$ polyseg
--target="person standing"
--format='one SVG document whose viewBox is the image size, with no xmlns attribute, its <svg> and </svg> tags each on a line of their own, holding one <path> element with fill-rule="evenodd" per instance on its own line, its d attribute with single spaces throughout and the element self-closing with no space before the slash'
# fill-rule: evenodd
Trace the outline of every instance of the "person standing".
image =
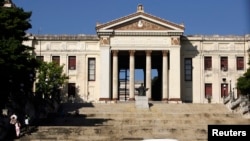
<svg viewBox="0 0 250 141">
<path fill-rule="evenodd" d="M 20 133 L 21 123 L 17 120 L 15 124 L 16 136 L 18 139 L 20 137 Z"/>
<path fill-rule="evenodd" d="M 28 115 L 25 115 L 25 121 L 24 119 L 26 133 L 29 133 L 29 130 L 30 118 Z"/>
<path fill-rule="evenodd" d="M 14 112 L 10 117 L 11 131 L 11 136 L 14 136 L 12 137 L 16 136 L 16 132 L 17 134 L 16 130 L 17 116 Z"/>
<path fill-rule="evenodd" d="M 14 125 L 15 125 L 15 124 L 17 121 L 17 116 L 14 112 L 10 117 L 10 123 Z"/>
</svg>

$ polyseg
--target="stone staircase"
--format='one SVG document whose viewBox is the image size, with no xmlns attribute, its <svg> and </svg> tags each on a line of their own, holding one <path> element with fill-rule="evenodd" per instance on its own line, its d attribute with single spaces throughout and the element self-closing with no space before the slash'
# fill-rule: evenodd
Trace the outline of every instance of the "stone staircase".
<svg viewBox="0 0 250 141">
<path fill-rule="evenodd" d="M 144 139 L 164 139 L 176 139 L 179 141 L 207 141 L 207 126 L 210 124 L 250 124 L 250 119 L 243 118 L 239 113 L 231 113 L 225 105 L 221 104 L 170 104 L 159 102 L 154 102 L 150 103 L 150 109 L 137 109 L 134 102 L 129 102 L 123 103 L 97 103 L 67 104 L 63 104 L 60 114 L 51 115 L 45 120 L 40 121 L 38 126 L 34 126 L 31 135 L 25 135 L 15 141 L 19 141 L 63 141 L 140 141 Z"/>
</svg>

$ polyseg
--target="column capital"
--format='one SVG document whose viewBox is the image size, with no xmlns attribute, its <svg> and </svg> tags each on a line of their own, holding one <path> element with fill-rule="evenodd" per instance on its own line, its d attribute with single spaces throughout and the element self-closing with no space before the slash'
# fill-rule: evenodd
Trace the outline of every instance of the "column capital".
<svg viewBox="0 0 250 141">
<path fill-rule="evenodd" d="M 167 56 L 169 51 L 167 50 L 162 50 L 163 56 Z"/>
<path fill-rule="evenodd" d="M 129 50 L 129 54 L 132 55 L 134 55 L 135 51 L 136 50 Z"/>
<path fill-rule="evenodd" d="M 150 56 L 152 52 L 152 50 L 147 50 L 145 51 L 147 56 Z"/>
<path fill-rule="evenodd" d="M 113 55 L 117 56 L 118 52 L 120 51 L 116 50 L 112 50 Z"/>
<path fill-rule="evenodd" d="M 110 44 L 110 37 L 108 36 L 101 36 L 100 38 L 100 42 L 101 46 L 109 46 Z"/>
</svg>

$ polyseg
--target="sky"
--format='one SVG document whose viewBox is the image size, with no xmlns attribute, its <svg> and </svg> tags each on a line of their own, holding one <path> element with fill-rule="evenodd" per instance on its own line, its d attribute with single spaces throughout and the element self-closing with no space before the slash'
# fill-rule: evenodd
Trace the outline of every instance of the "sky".
<svg viewBox="0 0 250 141">
<path fill-rule="evenodd" d="M 105 23 L 128 15 L 136 12 L 137 6 L 138 4 L 142 4 L 146 13 L 153 15 L 172 22 L 178 24 L 184 23 L 185 27 L 184 35 L 241 35 L 250 34 L 250 0 L 12 0 L 16 6 L 24 9 L 24 11 L 31 11 L 32 15 L 30 19 L 32 26 L 27 32 L 34 34 L 77 34 L 96 35 L 95 27 L 97 23 Z"/>
</svg>

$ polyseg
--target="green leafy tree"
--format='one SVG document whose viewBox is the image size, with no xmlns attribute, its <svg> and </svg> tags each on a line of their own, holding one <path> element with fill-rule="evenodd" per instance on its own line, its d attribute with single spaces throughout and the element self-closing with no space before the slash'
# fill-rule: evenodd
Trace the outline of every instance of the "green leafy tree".
<svg viewBox="0 0 250 141">
<path fill-rule="evenodd" d="M 39 68 L 37 73 L 38 75 L 37 77 L 38 81 L 36 85 L 36 94 L 42 96 L 40 97 L 44 97 L 46 99 L 60 100 L 60 89 L 67 81 L 68 77 L 63 73 L 63 69 L 64 65 L 60 66 L 56 63 L 52 62 L 42 62 L 42 64 Z"/>
<path fill-rule="evenodd" d="M 244 76 L 239 77 L 237 83 L 237 89 L 240 90 L 241 94 L 246 96 L 250 96 L 250 68 L 246 69 L 248 70 L 242 75 Z M 250 61 L 249 59 L 248 65 L 250 65 Z"/>
<path fill-rule="evenodd" d="M 5 1 L 1 0 L 0 3 L 0 79 L 1 86 L 0 103 L 0 109 L 3 108 L 10 97 L 18 99 L 20 98 L 21 94 L 26 94 L 30 93 L 32 89 L 33 79 L 35 72 L 36 67 L 38 67 L 38 64 L 33 53 L 34 48 L 27 46 L 23 45 L 23 41 L 27 40 L 26 31 L 31 27 L 30 20 L 31 12 L 25 12 L 22 8 L 14 7 L 2 7 Z"/>
<path fill-rule="evenodd" d="M 4 1 L 6 0 L 0 0 L 0 6 L 1 8 L 4 4 Z"/>
</svg>

